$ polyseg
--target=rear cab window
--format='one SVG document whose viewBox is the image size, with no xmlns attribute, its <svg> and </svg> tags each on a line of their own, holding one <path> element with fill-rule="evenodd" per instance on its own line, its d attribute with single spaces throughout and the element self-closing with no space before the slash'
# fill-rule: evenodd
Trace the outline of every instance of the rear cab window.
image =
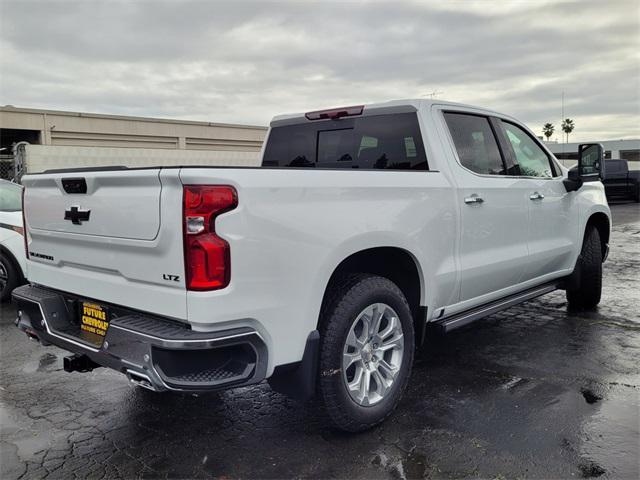
<svg viewBox="0 0 640 480">
<path fill-rule="evenodd" d="M 263 166 L 268 167 L 347 169 L 429 170 L 416 112 L 409 112 L 345 118 L 333 120 L 310 121 L 298 124 L 278 126 L 273 127 L 268 138 L 263 159 Z"/>
</svg>

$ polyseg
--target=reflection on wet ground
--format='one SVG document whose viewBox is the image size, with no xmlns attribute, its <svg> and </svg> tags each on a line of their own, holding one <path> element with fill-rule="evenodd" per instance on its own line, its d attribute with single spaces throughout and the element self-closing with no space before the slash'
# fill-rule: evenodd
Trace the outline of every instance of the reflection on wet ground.
<svg viewBox="0 0 640 480">
<path fill-rule="evenodd" d="M 271 391 L 266 384 L 208 396 L 162 395 L 129 387 L 122 375 L 102 369 L 86 374 L 68 374 L 61 370 L 61 358 L 66 354 L 54 347 L 44 348 L 30 342 L 13 327 L 14 309 L 3 305 L 0 326 L 1 365 L 0 370 L 1 478 L 257 477 L 264 478 L 300 477 L 417 478 L 483 477 L 494 478 L 550 478 L 567 477 L 638 478 L 640 367 L 640 280 L 638 276 L 640 225 L 638 205 L 632 204 L 613 207 L 614 222 L 610 259 L 606 264 L 603 303 L 596 313 L 568 312 L 562 291 L 510 309 L 442 339 L 433 339 L 417 358 L 411 383 L 395 415 L 383 425 L 364 434 L 348 435 L 331 430 L 314 402 L 301 405 Z"/>
</svg>

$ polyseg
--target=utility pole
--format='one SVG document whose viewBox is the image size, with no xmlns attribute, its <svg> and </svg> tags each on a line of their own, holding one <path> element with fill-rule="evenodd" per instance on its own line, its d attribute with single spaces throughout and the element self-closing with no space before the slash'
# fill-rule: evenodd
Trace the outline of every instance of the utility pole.
<svg viewBox="0 0 640 480">
<path fill-rule="evenodd" d="M 562 113 L 561 126 L 564 121 L 565 117 L 564 106 L 564 91 L 562 91 Z M 567 143 L 567 141 L 564 142 Z M 568 141 L 568 138 L 567 139 Z"/>
<path fill-rule="evenodd" d="M 564 91 L 562 91 L 561 110 L 562 119 L 561 117 L 560 127 L 562 133 L 562 124 L 564 121 L 564 114 L 565 116 L 564 109 Z M 565 143 L 567 142 L 561 142 L 562 144 L 562 149 L 563 157 L 562 161 L 564 167 L 565 165 Z"/>
</svg>

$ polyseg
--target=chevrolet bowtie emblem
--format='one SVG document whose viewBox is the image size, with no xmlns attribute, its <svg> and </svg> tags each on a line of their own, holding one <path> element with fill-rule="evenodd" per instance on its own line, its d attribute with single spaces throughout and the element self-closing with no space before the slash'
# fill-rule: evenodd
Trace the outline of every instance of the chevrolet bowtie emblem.
<svg viewBox="0 0 640 480">
<path fill-rule="evenodd" d="M 81 210 L 79 206 L 71 206 L 70 209 L 65 211 L 64 220 L 71 220 L 73 224 L 80 225 L 84 221 L 88 221 L 89 219 L 91 210 Z"/>
</svg>

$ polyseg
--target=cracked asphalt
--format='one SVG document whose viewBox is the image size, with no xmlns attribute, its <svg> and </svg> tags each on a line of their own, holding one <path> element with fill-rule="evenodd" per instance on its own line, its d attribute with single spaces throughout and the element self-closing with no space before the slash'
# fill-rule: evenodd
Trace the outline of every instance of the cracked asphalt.
<svg viewBox="0 0 640 480">
<path fill-rule="evenodd" d="M 129 386 L 123 375 L 102 368 L 85 374 L 62 371 L 63 350 L 33 344 L 14 327 L 15 309 L 10 305 L 1 306 L 0 331 L 0 479 L 21 478 L 333 478 L 640 478 L 639 456 L 640 352 L 640 208 L 637 203 L 612 206 L 614 225 L 610 257 L 606 264 L 602 304 L 596 312 L 568 313 L 564 293 L 557 292 L 500 313 L 446 337 L 431 340 L 424 352 L 418 355 L 409 387 L 394 417 L 372 431 L 355 435 L 333 431 L 315 403 L 299 404 L 271 391 L 266 384 L 210 395 L 158 394 Z"/>
</svg>

